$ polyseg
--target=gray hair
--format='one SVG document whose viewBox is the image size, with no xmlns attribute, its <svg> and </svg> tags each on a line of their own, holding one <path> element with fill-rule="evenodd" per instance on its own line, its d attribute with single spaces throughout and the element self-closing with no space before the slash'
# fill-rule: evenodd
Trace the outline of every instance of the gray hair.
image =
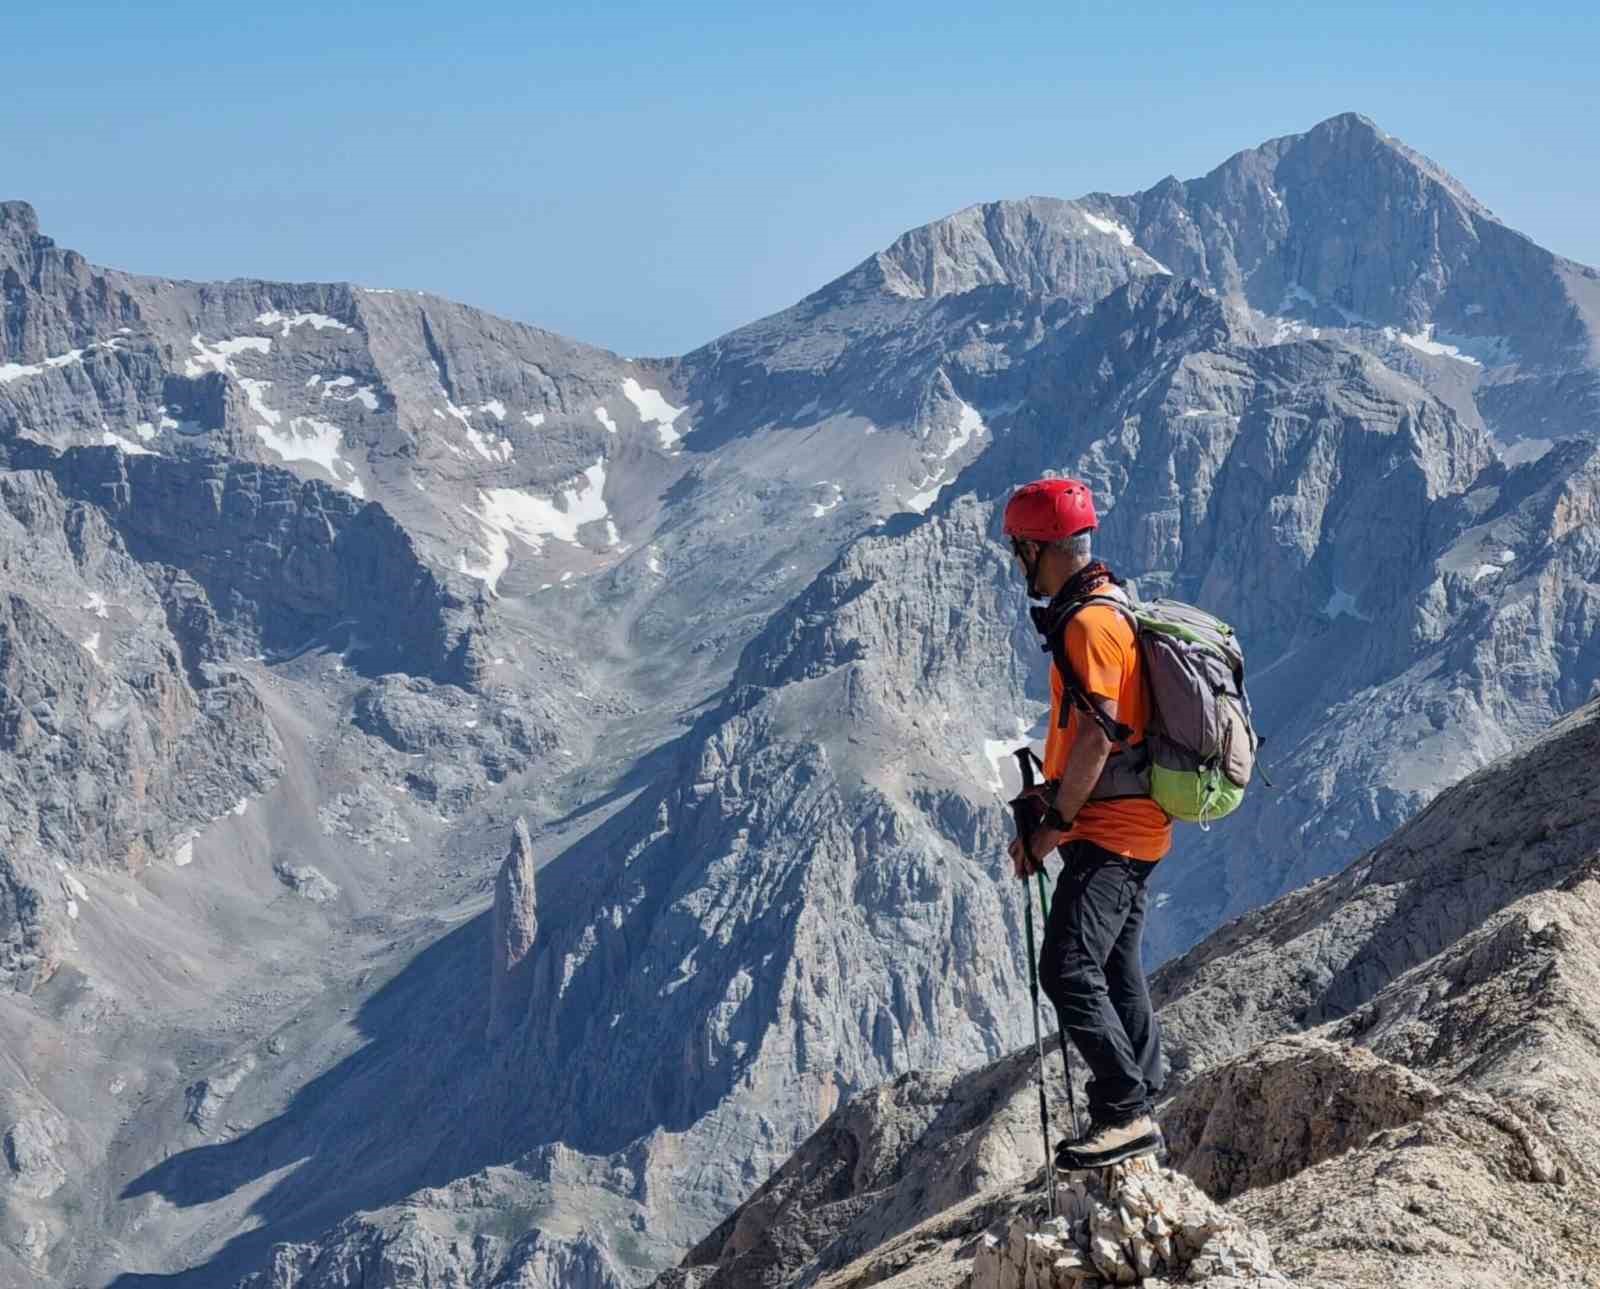
<svg viewBox="0 0 1600 1289">
<path fill-rule="evenodd" d="M 1048 544 L 1047 549 L 1057 550 L 1075 560 L 1088 561 L 1092 556 L 1092 530 L 1085 530 L 1067 538 L 1059 539 Z"/>
</svg>

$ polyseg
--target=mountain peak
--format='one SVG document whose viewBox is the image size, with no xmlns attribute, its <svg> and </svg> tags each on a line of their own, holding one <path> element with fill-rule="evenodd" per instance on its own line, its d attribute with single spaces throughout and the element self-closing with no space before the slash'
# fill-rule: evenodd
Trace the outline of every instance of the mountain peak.
<svg viewBox="0 0 1600 1289">
<path fill-rule="evenodd" d="M 1492 217 L 1486 207 L 1473 196 L 1461 182 L 1435 161 L 1385 131 L 1367 116 L 1353 111 L 1339 114 L 1322 121 L 1301 135 L 1272 142 L 1286 144 L 1300 144 L 1319 150 L 1330 147 L 1348 147 L 1354 141 L 1367 150 L 1357 155 L 1373 156 L 1384 150 L 1399 158 L 1411 168 L 1448 191 L 1450 195 L 1474 213 Z M 1272 147 L 1270 143 L 1263 145 L 1263 149 Z"/>
<path fill-rule="evenodd" d="M 1049 296 L 1084 296 L 1085 301 L 1099 297 L 1131 277 L 1166 271 L 1134 243 L 1134 235 L 1109 203 L 1034 196 L 973 205 L 906 233 L 861 267 L 876 270 L 883 287 L 893 294 L 909 298 L 930 298 L 967 291 L 979 286 L 1003 284 Z"/>
<path fill-rule="evenodd" d="M 0 242 L 28 242 L 39 236 L 38 214 L 28 202 L 18 200 L 0 201 Z"/>
<path fill-rule="evenodd" d="M 1327 118 L 1316 125 L 1307 134 L 1315 133 L 1319 131 L 1350 130 L 1362 131 L 1384 140 L 1389 137 L 1372 119 L 1361 113 L 1353 111 L 1346 111 Z"/>
</svg>

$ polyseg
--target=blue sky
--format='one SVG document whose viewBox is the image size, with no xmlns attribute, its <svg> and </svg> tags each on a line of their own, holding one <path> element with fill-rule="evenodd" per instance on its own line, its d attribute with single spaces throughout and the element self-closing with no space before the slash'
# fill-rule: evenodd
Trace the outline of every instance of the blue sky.
<svg viewBox="0 0 1600 1289">
<path fill-rule="evenodd" d="M 1600 265 L 1600 88 L 1595 84 L 1600 5 L 1545 3 L 1536 15 L 1504 4 L 1329 5 L 1303 16 L 1276 5 L 818 3 L 797 7 L 681 0 L 677 4 L 344 3 L 12 3 L 0 24 L 0 197 L 32 201 L 47 233 L 99 263 L 167 276 L 336 280 L 427 289 L 633 355 L 679 353 L 796 300 L 912 227 L 979 200 L 1142 189 L 1169 173 L 1192 178 L 1238 150 L 1355 109 L 1447 167 L 1503 219 L 1561 254 Z"/>
</svg>

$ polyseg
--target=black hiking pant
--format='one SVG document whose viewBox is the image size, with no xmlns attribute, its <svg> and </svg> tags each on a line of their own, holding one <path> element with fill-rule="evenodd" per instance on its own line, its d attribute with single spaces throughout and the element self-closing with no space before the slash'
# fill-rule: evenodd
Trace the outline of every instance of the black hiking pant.
<svg viewBox="0 0 1600 1289">
<path fill-rule="evenodd" d="M 1123 857 L 1086 841 L 1074 841 L 1060 848 L 1064 866 L 1058 880 L 1040 953 L 1039 973 L 1042 987 L 1056 1008 L 1058 1019 L 1089 1067 L 1088 1103 L 1091 1119 L 1096 1123 L 1116 1123 L 1149 1111 L 1164 1085 L 1160 1037 L 1141 961 L 1141 936 L 1146 914 L 1147 882 L 1156 865 Z"/>
</svg>

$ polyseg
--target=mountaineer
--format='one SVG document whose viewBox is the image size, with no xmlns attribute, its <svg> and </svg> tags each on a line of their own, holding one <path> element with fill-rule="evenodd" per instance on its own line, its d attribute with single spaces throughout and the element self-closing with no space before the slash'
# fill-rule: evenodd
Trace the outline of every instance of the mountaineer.
<svg viewBox="0 0 1600 1289">
<path fill-rule="evenodd" d="M 1031 823 L 1009 847 L 1014 873 L 1024 880 L 1040 870 L 1051 851 L 1059 851 L 1063 865 L 1048 912 L 1037 971 L 1061 1025 L 1088 1065 L 1088 1128 L 1057 1146 L 1054 1165 L 1063 1169 L 1100 1167 L 1161 1149 L 1161 1134 L 1150 1113 L 1164 1085 L 1161 1040 L 1140 956 L 1150 876 L 1172 844 L 1171 817 L 1149 794 L 1149 752 L 1144 746 L 1152 705 L 1138 639 L 1119 583 L 1107 565 L 1093 559 L 1092 536 L 1098 524 L 1090 489 L 1074 479 L 1043 479 L 1018 488 L 1005 507 L 1003 529 L 1027 578 L 1029 597 L 1049 600 L 1034 616 L 1053 658 L 1051 719 L 1042 762 L 1046 785 Z"/>
</svg>

